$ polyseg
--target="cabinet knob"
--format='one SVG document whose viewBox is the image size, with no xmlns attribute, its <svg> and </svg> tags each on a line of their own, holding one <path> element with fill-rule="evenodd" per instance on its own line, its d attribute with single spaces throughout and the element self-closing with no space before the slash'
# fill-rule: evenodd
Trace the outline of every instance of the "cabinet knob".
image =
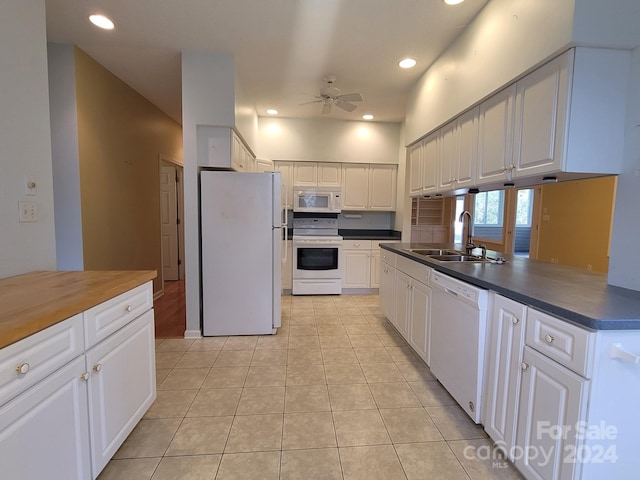
<svg viewBox="0 0 640 480">
<path fill-rule="evenodd" d="M 520 320 L 516 317 L 514 316 L 512 319 L 512 321 L 513 325 L 517 325 L 518 324 Z"/>
<path fill-rule="evenodd" d="M 102 365 L 99 363 L 93 366 L 93 370 L 96 372 L 100 372 L 102 368 Z"/>
<path fill-rule="evenodd" d="M 133 310 L 133 306 L 129 304 L 125 308 L 126 312 L 131 312 Z"/>
<path fill-rule="evenodd" d="M 88 372 L 83 372 L 80 376 L 81 380 L 86 381 L 90 378 L 90 373 Z"/>
<path fill-rule="evenodd" d="M 524 372 L 525 371 L 529 368 L 529 364 L 525 363 L 527 362 L 522 362 L 521 364 L 521 368 Z"/>
<path fill-rule="evenodd" d="M 21 364 L 16 367 L 16 370 L 19 375 L 24 375 L 29 372 L 30 368 L 30 367 L 29 363 L 25 363 L 27 362 Z"/>
<path fill-rule="evenodd" d="M 549 344 L 553 343 L 553 342 L 555 339 L 555 337 L 550 334 L 546 334 L 545 337 L 545 341 Z"/>
<path fill-rule="evenodd" d="M 354 245 L 355 247 L 359 247 L 361 245 L 359 243 L 355 243 Z"/>
</svg>

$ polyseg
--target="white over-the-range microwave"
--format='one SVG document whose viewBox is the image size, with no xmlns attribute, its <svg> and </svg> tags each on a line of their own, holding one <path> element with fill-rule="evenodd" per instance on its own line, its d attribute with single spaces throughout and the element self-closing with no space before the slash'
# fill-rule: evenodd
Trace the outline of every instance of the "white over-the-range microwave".
<svg viewBox="0 0 640 480">
<path fill-rule="evenodd" d="M 341 213 L 341 187 L 318 187 L 294 186 L 293 211 L 298 212 L 329 213 Z"/>
</svg>

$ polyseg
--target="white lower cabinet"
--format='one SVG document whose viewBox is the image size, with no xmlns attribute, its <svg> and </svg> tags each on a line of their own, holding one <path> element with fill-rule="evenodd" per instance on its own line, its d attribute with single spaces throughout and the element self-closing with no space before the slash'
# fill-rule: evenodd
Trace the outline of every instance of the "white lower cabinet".
<svg viewBox="0 0 640 480">
<path fill-rule="evenodd" d="M 497 444 L 503 448 L 509 459 L 513 461 L 513 447 L 516 441 L 516 431 L 520 393 L 521 375 L 521 365 L 525 341 L 525 317 L 527 306 L 492 292 L 492 302 L 493 306 L 490 318 L 490 326 L 488 357 L 486 361 L 485 408 L 483 414 L 483 423 L 486 431 Z"/>
<path fill-rule="evenodd" d="M 400 334 L 406 339 L 407 339 L 410 310 L 411 310 L 411 277 L 398 270 L 396 271 L 395 294 L 395 302 L 396 306 L 395 311 L 395 318 L 392 322 Z"/>
<path fill-rule="evenodd" d="M 409 327 L 408 331 L 409 335 L 408 341 L 420 358 L 422 358 L 429 366 L 430 362 L 429 356 L 430 316 L 431 288 L 412 278 L 411 285 Z"/>
<path fill-rule="evenodd" d="M 586 417 L 589 381 L 571 371 L 527 346 L 525 350 L 522 366 L 522 384 L 518 417 L 517 438 L 518 454 L 515 459 L 516 466 L 527 479 L 562 480 L 571 480 L 579 477 L 580 462 L 572 461 L 572 454 L 579 452 L 582 441 L 577 437 L 575 427 L 578 421 Z"/>
<path fill-rule="evenodd" d="M 89 388 L 89 411 L 93 472 L 100 472 L 115 453 L 156 398 L 155 379 L 154 340 L 153 311 L 148 311 L 140 317 L 88 351 L 86 355 L 86 369 L 91 375 L 88 382 Z"/>
<path fill-rule="evenodd" d="M 47 479 L 82 480 L 92 478 L 90 462 L 89 431 L 89 418 L 87 412 L 87 388 L 80 375 L 85 371 L 84 356 L 75 359 L 0 408 L 0 477 L 8 479 L 33 480 Z"/>
<path fill-rule="evenodd" d="M 381 308 L 386 318 L 394 325 L 395 319 L 395 313 L 396 309 L 395 304 L 395 284 L 396 280 L 395 255 L 387 251 L 382 251 L 380 258 L 380 277 L 379 300 Z"/>
<path fill-rule="evenodd" d="M 292 267 L 293 263 L 292 258 L 293 251 L 292 244 L 292 240 L 287 240 L 285 244 L 283 241 L 283 248 L 286 248 L 286 254 L 285 260 L 282 264 L 281 276 L 282 288 L 284 290 L 292 290 Z"/>
<path fill-rule="evenodd" d="M 27 480 L 55 479 L 66 480 L 80 480 L 95 479 L 156 398 L 155 365 L 154 314 L 151 307 L 152 283 L 148 282 L 0 350 L 0 379 L 6 380 L 0 393 L 0 478 Z M 99 340 L 100 334 L 113 326 L 118 329 Z"/>
<path fill-rule="evenodd" d="M 373 243 L 372 246 L 370 260 L 370 282 L 369 286 L 372 288 L 380 288 L 380 251 L 379 246 L 376 245 L 374 249 Z"/>
<path fill-rule="evenodd" d="M 344 268 L 343 283 L 343 288 L 369 288 L 370 283 L 371 265 L 371 240 L 355 241 L 344 240 L 343 245 L 343 264 Z"/>
</svg>

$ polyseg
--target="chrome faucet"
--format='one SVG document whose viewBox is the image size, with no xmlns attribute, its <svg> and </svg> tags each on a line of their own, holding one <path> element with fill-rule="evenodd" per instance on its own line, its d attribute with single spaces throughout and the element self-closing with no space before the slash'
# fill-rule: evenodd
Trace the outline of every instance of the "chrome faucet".
<svg viewBox="0 0 640 480">
<path fill-rule="evenodd" d="M 479 246 L 478 244 L 478 248 L 480 248 L 482 253 L 481 252 L 481 257 L 482 259 L 486 259 L 487 258 L 486 254 L 487 250 L 486 246 L 484 244 L 480 244 Z"/>
<path fill-rule="evenodd" d="M 475 244 L 473 243 L 471 231 L 471 216 L 470 212 L 465 210 L 460 215 L 458 221 L 462 223 L 464 228 L 464 222 L 465 216 L 468 220 L 467 229 L 467 241 L 465 247 L 467 254 L 471 254 L 471 251 L 475 248 Z"/>
</svg>

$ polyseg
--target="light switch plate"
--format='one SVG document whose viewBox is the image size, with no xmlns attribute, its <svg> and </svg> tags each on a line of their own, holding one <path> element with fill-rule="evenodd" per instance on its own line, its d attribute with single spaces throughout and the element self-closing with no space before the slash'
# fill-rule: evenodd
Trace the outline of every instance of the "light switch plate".
<svg viewBox="0 0 640 480">
<path fill-rule="evenodd" d="M 19 204 L 19 222 L 38 222 L 38 211 L 36 202 L 20 201 Z"/>
</svg>

